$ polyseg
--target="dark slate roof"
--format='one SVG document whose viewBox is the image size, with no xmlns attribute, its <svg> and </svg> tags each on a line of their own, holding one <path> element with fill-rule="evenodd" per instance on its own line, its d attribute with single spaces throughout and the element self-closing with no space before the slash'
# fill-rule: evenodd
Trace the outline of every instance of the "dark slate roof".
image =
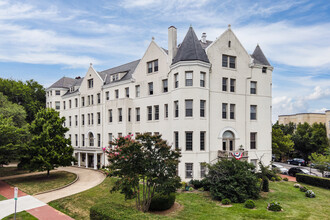
<svg viewBox="0 0 330 220">
<path fill-rule="evenodd" d="M 62 78 L 50 86 L 49 88 L 69 88 L 73 86 L 76 82 L 76 79 L 71 78 L 67 77 L 62 77 Z"/>
<path fill-rule="evenodd" d="M 202 48 L 201 44 L 196 35 L 192 27 L 190 27 L 183 41 L 178 49 L 177 53 L 173 60 L 172 64 L 176 63 L 180 61 L 187 61 L 198 60 L 203 61 L 209 63 L 209 61 L 204 49 Z"/>
<path fill-rule="evenodd" d="M 102 79 L 106 81 L 105 82 L 104 84 L 109 84 L 110 82 L 110 76 L 117 73 L 121 73 L 126 72 L 126 73 L 127 74 L 118 81 L 130 79 L 132 78 L 132 74 L 136 68 L 139 63 L 140 59 L 139 60 L 133 61 L 129 63 L 125 64 L 100 72 L 99 73 Z"/>
<path fill-rule="evenodd" d="M 254 51 L 252 55 L 251 55 L 254 60 L 254 63 L 262 65 L 266 65 L 271 66 L 261 49 L 259 45 L 258 44 Z"/>
</svg>

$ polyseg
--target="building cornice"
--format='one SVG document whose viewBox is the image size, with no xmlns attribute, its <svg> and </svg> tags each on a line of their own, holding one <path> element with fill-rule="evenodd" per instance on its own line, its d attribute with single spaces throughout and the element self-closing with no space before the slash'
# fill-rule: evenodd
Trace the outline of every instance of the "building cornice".
<svg viewBox="0 0 330 220">
<path fill-rule="evenodd" d="M 194 61 L 180 61 L 170 66 L 170 70 L 171 70 L 180 66 L 190 66 L 194 65 L 201 66 L 206 68 L 210 68 L 212 64 L 201 61 L 196 60 Z"/>
</svg>

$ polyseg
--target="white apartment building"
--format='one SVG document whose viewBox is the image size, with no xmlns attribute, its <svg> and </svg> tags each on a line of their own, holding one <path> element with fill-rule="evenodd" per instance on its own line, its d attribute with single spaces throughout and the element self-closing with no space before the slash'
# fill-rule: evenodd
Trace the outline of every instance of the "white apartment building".
<svg viewBox="0 0 330 220">
<path fill-rule="evenodd" d="M 232 153 L 242 153 L 242 159 L 257 164 L 258 160 L 262 160 L 265 165 L 271 161 L 271 124 L 272 72 L 273 68 L 269 63 L 258 45 L 252 55 L 248 54 L 231 29 L 229 25 L 227 30 L 214 41 L 206 40 L 205 32 L 199 40 L 191 26 L 182 43 L 177 45 L 177 30 L 174 26 L 168 27 L 168 50 L 159 47 L 153 38 L 141 59 L 123 65 L 99 72 L 95 70 L 91 64 L 85 76 L 74 79 L 63 77 L 47 89 L 47 107 L 55 108 L 66 119 L 65 126 L 70 129 L 67 135 L 71 140 L 78 166 L 97 168 L 97 164 L 106 165 L 108 161 L 102 149 L 109 146 L 109 141 L 121 135 L 144 133 L 161 134 L 173 148 L 181 148 L 182 155 L 178 170 L 179 176 L 185 181 L 202 178 L 205 174 L 204 162 L 211 163 L 225 157 L 232 157 Z"/>
</svg>

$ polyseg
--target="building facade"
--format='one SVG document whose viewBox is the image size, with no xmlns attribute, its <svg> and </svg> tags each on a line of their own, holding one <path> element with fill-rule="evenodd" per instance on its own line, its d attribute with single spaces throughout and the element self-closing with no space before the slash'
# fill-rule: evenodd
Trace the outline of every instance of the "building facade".
<svg viewBox="0 0 330 220">
<path fill-rule="evenodd" d="M 121 135 L 144 133 L 161 134 L 173 148 L 180 148 L 182 153 L 178 170 L 179 175 L 183 180 L 196 179 L 202 178 L 205 174 L 204 162 L 212 163 L 222 158 L 232 157 L 235 152 L 242 154 L 242 159 L 257 164 L 258 160 L 262 160 L 265 165 L 271 161 L 271 126 L 272 72 L 273 68 L 269 63 L 258 45 L 252 55 L 248 54 L 229 26 L 227 30 L 213 42 L 206 39 L 205 32 L 199 40 L 191 26 L 182 43 L 177 45 L 177 29 L 171 25 L 168 29 L 168 50 L 162 48 L 152 39 L 144 55 L 141 59 L 123 65 L 99 72 L 95 70 L 91 64 L 85 76 L 74 79 L 63 77 L 47 89 L 47 107 L 55 108 L 66 120 L 65 125 L 70 129 L 67 135 L 71 140 L 75 155 L 78 161 L 78 166 L 83 166 L 96 168 L 98 164 L 107 164 L 107 159 L 103 152 L 101 147 L 109 147 L 109 141 Z"/>
<path fill-rule="evenodd" d="M 280 115 L 278 118 L 279 124 L 288 124 L 291 122 L 297 125 L 297 124 L 301 123 L 302 124 L 306 122 L 311 125 L 314 123 L 321 123 L 325 124 L 327 133 L 327 136 L 330 140 L 330 110 L 326 110 L 325 113 L 301 113 L 289 115 Z"/>
</svg>

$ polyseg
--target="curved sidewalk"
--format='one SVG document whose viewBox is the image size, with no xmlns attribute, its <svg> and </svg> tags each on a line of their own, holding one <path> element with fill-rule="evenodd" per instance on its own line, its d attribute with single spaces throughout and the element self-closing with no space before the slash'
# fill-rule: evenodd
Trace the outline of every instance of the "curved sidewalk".
<svg viewBox="0 0 330 220">
<path fill-rule="evenodd" d="M 34 196 L 36 198 L 45 203 L 58 199 L 72 195 L 89 189 L 96 186 L 101 183 L 102 183 L 106 176 L 100 172 L 93 170 L 81 168 L 73 167 L 61 167 L 56 170 L 58 170 L 65 171 L 75 173 L 79 178 L 76 182 L 69 186 L 61 189 L 50 192 L 45 193 Z"/>
</svg>

